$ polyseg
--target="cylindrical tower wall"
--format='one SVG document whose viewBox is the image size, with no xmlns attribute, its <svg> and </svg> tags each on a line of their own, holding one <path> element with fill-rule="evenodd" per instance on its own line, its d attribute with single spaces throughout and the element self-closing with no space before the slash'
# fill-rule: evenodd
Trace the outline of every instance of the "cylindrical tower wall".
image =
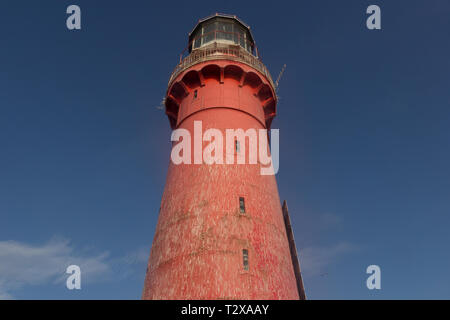
<svg viewBox="0 0 450 320">
<path fill-rule="evenodd" d="M 246 150 L 246 164 L 193 164 L 194 156 L 192 151 L 192 164 L 178 164 L 170 163 L 157 226 L 148 266 L 143 295 L 143 299 L 299 299 L 275 176 L 271 175 L 261 175 L 261 163 L 249 164 L 250 140 L 246 139 L 245 145 L 240 146 L 241 151 Z M 267 129 L 275 114 L 276 98 L 270 81 L 257 70 L 243 63 L 222 59 L 208 61 L 194 65 L 181 73 L 170 83 L 166 99 L 167 112 L 173 129 L 187 129 L 191 134 L 193 148 L 194 142 L 194 122 L 201 121 L 203 132 L 211 128 L 221 130 L 223 137 L 224 163 L 226 154 L 226 129 Z M 202 150 L 209 143 L 203 141 Z"/>
</svg>

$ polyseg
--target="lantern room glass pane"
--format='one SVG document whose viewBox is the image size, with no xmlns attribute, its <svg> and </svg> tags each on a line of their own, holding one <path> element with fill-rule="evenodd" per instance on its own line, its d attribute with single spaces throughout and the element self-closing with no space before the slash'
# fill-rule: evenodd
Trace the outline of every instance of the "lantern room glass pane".
<svg viewBox="0 0 450 320">
<path fill-rule="evenodd" d="M 206 24 L 205 25 L 203 28 L 203 33 L 204 37 L 203 40 L 203 44 L 213 41 L 215 39 L 216 23 L 217 22 L 214 22 Z"/>
<path fill-rule="evenodd" d="M 219 39 L 233 41 L 233 23 L 231 22 L 219 21 L 217 27 L 218 32 L 217 35 L 217 39 Z"/>
<path fill-rule="evenodd" d="M 197 37 L 194 42 L 194 48 L 199 48 L 201 45 L 201 40 L 202 40 L 200 35 L 198 34 L 195 36 Z"/>
</svg>

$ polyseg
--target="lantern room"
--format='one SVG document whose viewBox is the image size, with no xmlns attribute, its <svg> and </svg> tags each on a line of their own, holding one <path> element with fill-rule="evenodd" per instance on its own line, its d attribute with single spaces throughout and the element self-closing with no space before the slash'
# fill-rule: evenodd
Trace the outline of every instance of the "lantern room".
<svg viewBox="0 0 450 320">
<path fill-rule="evenodd" d="M 250 27 L 241 21 L 236 16 L 221 14 L 217 14 L 198 21 L 197 25 L 189 35 L 189 53 L 197 49 L 216 43 L 226 45 L 237 45 L 241 47 L 251 54 L 255 55 L 255 46 L 253 38 L 250 31 Z"/>
</svg>

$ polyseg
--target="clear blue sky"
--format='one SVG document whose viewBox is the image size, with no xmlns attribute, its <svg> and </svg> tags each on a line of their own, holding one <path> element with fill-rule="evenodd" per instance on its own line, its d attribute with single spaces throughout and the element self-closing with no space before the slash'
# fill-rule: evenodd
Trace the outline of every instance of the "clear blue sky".
<svg viewBox="0 0 450 320">
<path fill-rule="evenodd" d="M 76 0 L 18 1 L 0 3 L 0 298 L 117 299 L 137 299 L 141 296 L 147 259 L 152 241 L 170 153 L 170 127 L 163 111 L 157 109 L 165 92 L 168 78 L 187 42 L 187 36 L 198 19 L 216 12 L 235 14 L 251 26 L 263 60 L 275 79 L 283 64 L 288 65 L 280 84 L 278 115 L 272 126 L 280 129 L 280 170 L 277 176 L 281 199 L 287 199 L 301 259 L 307 295 L 312 299 L 450 298 L 450 169 L 450 2 L 446 0 L 372 1 L 359 0 L 273 1 L 95 1 Z M 86 271 L 80 292 L 65 289 L 64 268 L 73 262 Z M 365 287 L 366 267 L 371 264 L 380 265 L 382 274 L 381 291 L 371 292 Z M 82 12 L 82 30 L 73 32 L 66 29 L 66 7 L 71 4 L 80 5 Z M 381 6 L 382 31 L 370 31 L 365 28 L 366 9 L 371 3 Z"/>
</svg>

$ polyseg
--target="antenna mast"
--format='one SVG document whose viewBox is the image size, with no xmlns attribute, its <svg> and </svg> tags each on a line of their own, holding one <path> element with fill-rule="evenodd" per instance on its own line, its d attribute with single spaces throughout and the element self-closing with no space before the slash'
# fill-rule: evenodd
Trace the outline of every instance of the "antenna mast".
<svg viewBox="0 0 450 320">
<path fill-rule="evenodd" d="M 275 91 L 278 91 L 279 82 L 285 70 L 286 66 L 286 64 L 284 64 L 279 74 L 275 83 Z"/>
</svg>

